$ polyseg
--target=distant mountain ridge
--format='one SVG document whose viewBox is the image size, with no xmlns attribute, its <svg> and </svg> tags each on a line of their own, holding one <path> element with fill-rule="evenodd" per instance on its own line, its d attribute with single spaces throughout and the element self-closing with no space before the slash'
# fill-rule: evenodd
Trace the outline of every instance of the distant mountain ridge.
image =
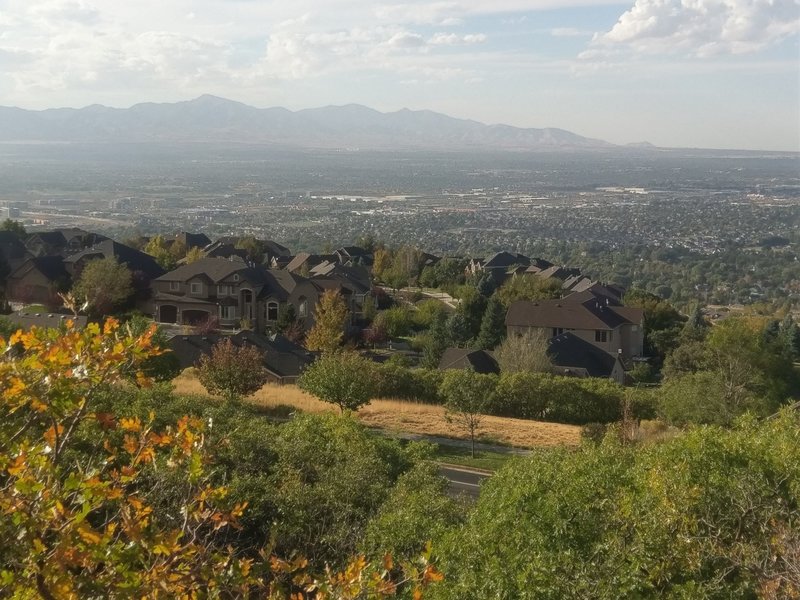
<svg viewBox="0 0 800 600">
<path fill-rule="evenodd" d="M 236 142 L 263 143 L 311 148 L 412 149 L 469 149 L 474 148 L 508 150 L 616 148 L 606 141 L 588 138 L 557 128 L 520 128 L 507 125 L 488 125 L 475 121 L 455 118 L 428 110 L 414 111 L 407 109 L 386 113 L 355 104 L 292 111 L 279 107 L 262 109 L 215 96 L 205 95 L 193 100 L 174 103 L 143 103 L 124 109 L 93 105 L 80 109 L 64 108 L 35 111 L 0 106 L 0 141 L 41 142 Z"/>
</svg>

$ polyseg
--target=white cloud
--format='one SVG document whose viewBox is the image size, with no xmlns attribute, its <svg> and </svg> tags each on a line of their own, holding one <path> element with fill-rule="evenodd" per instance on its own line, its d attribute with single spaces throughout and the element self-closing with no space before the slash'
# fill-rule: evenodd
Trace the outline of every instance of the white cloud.
<svg viewBox="0 0 800 600">
<path fill-rule="evenodd" d="M 436 46 L 454 46 L 484 43 L 487 39 L 486 35 L 481 33 L 473 34 L 460 35 L 453 33 L 436 33 L 429 39 L 429 44 Z"/>
<path fill-rule="evenodd" d="M 591 35 L 591 34 L 585 31 L 576 28 L 568 27 L 562 27 L 560 28 L 554 28 L 550 30 L 550 35 L 554 37 L 577 37 Z"/>
<path fill-rule="evenodd" d="M 643 54 L 680 53 L 703 57 L 722 54 L 740 54 L 754 52 L 800 32 L 800 0 L 636 0 L 634 6 L 622 15 L 612 29 L 604 33 L 595 34 L 588 51 L 582 54 L 580 58 L 593 59 L 607 55 L 618 49 L 628 48 Z"/>
</svg>

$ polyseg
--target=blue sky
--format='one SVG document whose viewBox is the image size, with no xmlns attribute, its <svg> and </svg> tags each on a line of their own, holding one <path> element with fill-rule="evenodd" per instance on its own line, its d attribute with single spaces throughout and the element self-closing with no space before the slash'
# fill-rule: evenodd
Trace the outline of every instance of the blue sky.
<svg viewBox="0 0 800 600">
<path fill-rule="evenodd" d="M 646 141 L 663 146 L 800 150 L 800 0 L 512 0 L 373 1 L 349 0 L 137 0 L 0 0 L 0 104 L 35 108 L 100 104 L 126 106 L 145 101 L 178 101 L 209 93 L 263 107 L 280 105 L 292 109 L 354 102 L 385 111 L 405 108 L 435 110 L 459 117 L 530 127 L 557 127 L 617 143 Z"/>
</svg>

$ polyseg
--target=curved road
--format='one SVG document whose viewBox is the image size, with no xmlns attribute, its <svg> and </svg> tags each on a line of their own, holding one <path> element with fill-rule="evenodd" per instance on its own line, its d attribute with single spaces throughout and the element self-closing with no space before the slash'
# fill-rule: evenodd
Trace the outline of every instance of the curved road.
<svg viewBox="0 0 800 600">
<path fill-rule="evenodd" d="M 489 473 L 485 473 L 448 465 L 440 465 L 440 473 L 450 481 L 450 491 L 452 495 L 467 495 L 475 499 L 479 497 L 480 485 L 482 481 L 491 476 Z"/>
</svg>

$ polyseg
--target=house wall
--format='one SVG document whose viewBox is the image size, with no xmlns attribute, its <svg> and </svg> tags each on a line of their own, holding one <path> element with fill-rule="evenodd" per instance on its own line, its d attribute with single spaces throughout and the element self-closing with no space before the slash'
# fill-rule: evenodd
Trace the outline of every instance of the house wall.
<svg viewBox="0 0 800 600">
<path fill-rule="evenodd" d="M 610 354 L 616 354 L 621 347 L 625 356 L 641 356 L 643 352 L 643 333 L 641 327 L 628 325 L 624 325 L 614 330 L 601 330 L 606 332 L 606 342 L 596 340 L 596 330 L 588 330 L 563 328 L 563 332 L 569 332 Z M 541 330 L 549 338 L 554 336 L 553 328 L 535 328 L 523 326 L 507 326 L 507 334 L 521 335 L 530 329 Z"/>
<path fill-rule="evenodd" d="M 32 268 L 21 276 L 8 280 L 8 288 L 7 299 L 12 302 L 35 303 L 47 304 L 52 301 L 56 293 L 56 286 L 36 268 Z"/>
</svg>

